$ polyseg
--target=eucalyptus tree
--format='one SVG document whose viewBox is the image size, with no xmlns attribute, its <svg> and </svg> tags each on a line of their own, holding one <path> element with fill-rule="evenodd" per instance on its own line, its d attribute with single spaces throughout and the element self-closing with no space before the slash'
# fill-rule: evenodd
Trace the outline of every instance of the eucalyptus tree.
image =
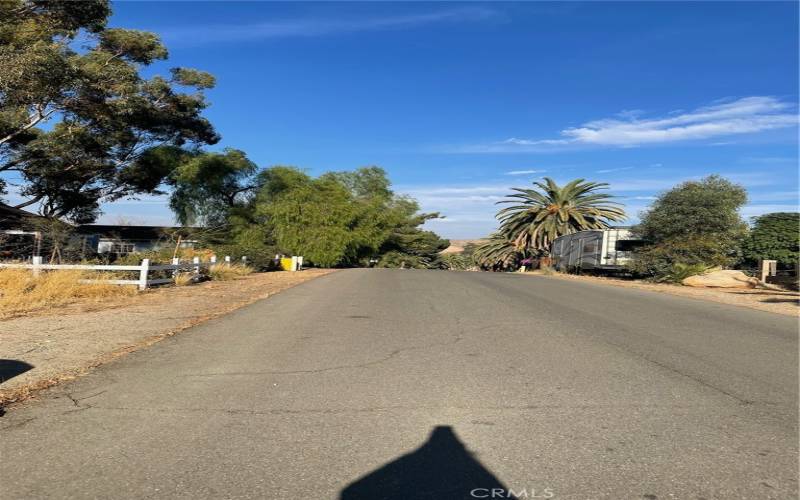
<svg viewBox="0 0 800 500">
<path fill-rule="evenodd" d="M 560 187 L 553 179 L 545 177 L 543 182 L 534 182 L 534 188 L 512 188 L 515 192 L 499 203 L 512 204 L 498 212 L 497 216 L 500 221 L 500 231 L 517 249 L 536 252 L 548 249 L 553 240 L 560 236 L 583 230 L 608 228 L 610 223 L 624 220 L 626 216 L 621 204 L 612 201 L 613 196 L 600 191 L 608 188 L 608 184 L 576 179 Z"/>
<path fill-rule="evenodd" d="M 219 138 L 209 121 L 201 115 L 207 104 L 203 91 L 214 86 L 214 77 L 207 73 L 187 68 L 172 68 L 168 76 L 143 77 L 139 71 L 155 62 L 167 58 L 167 50 L 155 34 L 141 31 L 105 27 L 111 8 L 106 0 L 65 1 L 7 0 L 0 3 L 0 195 L 7 194 L 4 181 L 11 179 L 20 184 L 15 194 L 23 199 L 16 207 L 36 206 L 42 215 L 81 222 L 94 220 L 99 210 L 99 202 L 157 192 L 177 164 L 169 155 L 152 155 L 152 149 L 162 146 L 189 149 L 218 142 Z"/>
</svg>

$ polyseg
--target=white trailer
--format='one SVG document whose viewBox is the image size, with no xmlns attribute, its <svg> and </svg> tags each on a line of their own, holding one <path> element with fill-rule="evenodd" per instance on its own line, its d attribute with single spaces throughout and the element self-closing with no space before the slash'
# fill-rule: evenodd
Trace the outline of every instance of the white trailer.
<svg viewBox="0 0 800 500">
<path fill-rule="evenodd" d="M 643 243 L 641 240 L 633 238 L 629 228 L 611 228 L 603 230 L 592 230 L 580 231 L 557 238 L 551 245 L 551 256 L 554 267 L 560 271 L 583 270 L 621 270 L 630 259 L 632 251 Z"/>
</svg>

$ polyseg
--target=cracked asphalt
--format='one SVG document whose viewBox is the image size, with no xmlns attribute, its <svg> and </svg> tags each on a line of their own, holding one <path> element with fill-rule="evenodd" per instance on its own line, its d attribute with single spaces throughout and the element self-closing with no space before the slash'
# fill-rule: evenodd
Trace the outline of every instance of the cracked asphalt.
<svg viewBox="0 0 800 500">
<path fill-rule="evenodd" d="M 520 275 L 406 270 L 346 270 L 316 279 L 196 327 L 102 367 L 73 382 L 56 387 L 31 404 L 11 409 L 0 420 L 0 495 L 3 499 L 52 498 L 452 499 L 497 498 L 791 499 L 798 496 L 798 327 L 796 318 L 640 290 Z"/>
</svg>

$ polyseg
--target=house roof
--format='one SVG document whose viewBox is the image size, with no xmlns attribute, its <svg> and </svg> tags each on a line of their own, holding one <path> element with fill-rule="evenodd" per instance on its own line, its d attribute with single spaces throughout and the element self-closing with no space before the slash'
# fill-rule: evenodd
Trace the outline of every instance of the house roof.
<svg viewBox="0 0 800 500">
<path fill-rule="evenodd" d="M 156 240 L 164 238 L 167 233 L 183 233 L 184 235 L 194 228 L 186 227 L 127 225 L 107 225 L 91 224 L 89 225 L 82 225 L 77 228 L 77 233 L 85 235 L 96 235 L 101 237 L 125 240 Z"/>
<path fill-rule="evenodd" d="M 40 219 L 43 217 L 2 203 L 0 203 L 0 229 L 20 229 L 24 226 L 27 226 L 26 222 L 28 222 L 34 219 Z"/>
</svg>

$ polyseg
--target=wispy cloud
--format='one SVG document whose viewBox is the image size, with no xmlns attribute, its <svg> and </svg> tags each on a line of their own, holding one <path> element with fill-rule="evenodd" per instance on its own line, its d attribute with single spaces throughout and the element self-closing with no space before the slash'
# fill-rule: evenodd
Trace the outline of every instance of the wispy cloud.
<svg viewBox="0 0 800 500">
<path fill-rule="evenodd" d="M 725 102 L 718 102 L 689 111 L 673 112 L 661 117 L 642 118 L 640 112 L 623 112 L 615 117 L 590 121 L 576 127 L 565 128 L 559 132 L 560 138 L 532 139 L 522 139 L 515 137 L 493 143 L 463 146 L 452 152 L 479 153 L 537 151 L 549 151 L 575 147 L 633 147 L 651 144 L 660 144 L 702 140 L 754 133 L 797 126 L 798 120 L 795 105 L 770 96 L 752 96 Z"/>
<path fill-rule="evenodd" d="M 614 168 L 597 170 L 596 173 L 610 173 L 614 172 L 630 170 L 634 168 L 635 167 L 621 167 L 619 168 Z"/>
<path fill-rule="evenodd" d="M 511 171 L 505 172 L 505 175 L 515 176 L 522 175 L 527 175 L 532 174 L 543 173 L 547 171 L 545 170 L 513 170 L 515 171 Z"/>
<path fill-rule="evenodd" d="M 235 42 L 296 37 L 314 37 L 373 31 L 407 29 L 436 24 L 477 22 L 489 20 L 503 20 L 503 15 L 496 10 L 480 6 L 470 6 L 457 8 L 442 9 L 420 14 L 363 17 L 365 16 L 311 18 L 313 17 L 277 20 L 266 22 L 246 24 L 218 24 L 183 27 L 164 28 L 159 30 L 163 39 L 173 45 L 178 44 L 195 46 L 205 44 L 223 42 Z"/>
</svg>

